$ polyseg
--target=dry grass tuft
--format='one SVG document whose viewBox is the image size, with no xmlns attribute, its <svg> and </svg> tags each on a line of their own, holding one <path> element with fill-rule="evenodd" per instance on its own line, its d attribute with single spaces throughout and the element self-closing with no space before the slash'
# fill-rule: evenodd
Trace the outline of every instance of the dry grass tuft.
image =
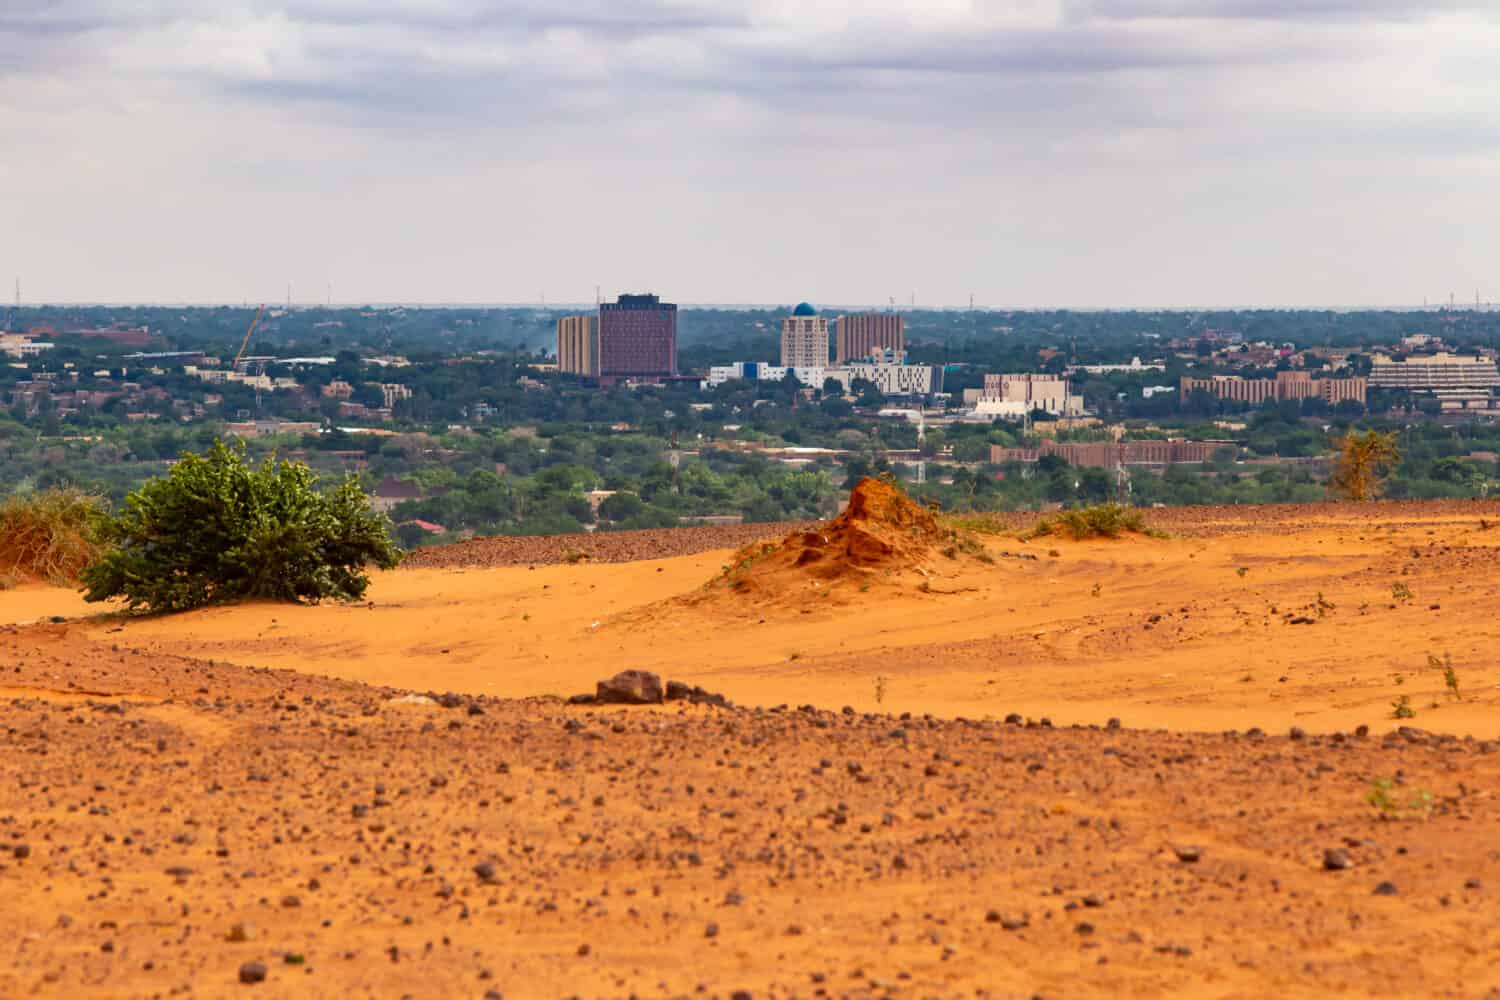
<svg viewBox="0 0 1500 1000">
<path fill-rule="evenodd" d="M 1152 537 L 1165 537 L 1164 533 L 1147 527 L 1143 514 L 1137 509 L 1114 503 L 1107 503 L 1089 507 L 1064 511 L 1039 521 L 1027 537 L 1062 535 L 1077 540 L 1093 538 L 1115 538 L 1127 533 L 1146 535 Z"/>
<path fill-rule="evenodd" d="M 101 533 L 106 504 L 101 497 L 72 488 L 54 488 L 40 493 L 11 497 L 0 503 L 0 589 L 24 582 L 44 582 L 65 586 L 77 585 L 83 569 L 95 561 L 105 548 Z"/>
</svg>

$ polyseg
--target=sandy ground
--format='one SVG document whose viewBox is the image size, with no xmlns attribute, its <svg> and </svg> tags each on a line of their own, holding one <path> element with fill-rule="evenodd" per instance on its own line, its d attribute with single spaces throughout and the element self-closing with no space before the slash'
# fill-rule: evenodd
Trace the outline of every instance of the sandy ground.
<svg viewBox="0 0 1500 1000">
<path fill-rule="evenodd" d="M 941 562 L 919 583 L 901 576 L 740 593 L 712 581 L 731 557 L 723 550 L 625 564 L 403 570 L 379 576 L 362 606 L 247 605 L 163 618 L 120 618 L 45 587 L 0 593 L 0 631 L 0 996 L 547 997 L 701 996 L 1500 997 L 1500 668 L 1495 664 L 1499 533 L 1453 505 L 1400 505 L 1384 516 L 1332 507 L 1198 513 L 1175 538 L 1081 543 L 989 537 L 984 557 Z M 592 708 L 557 700 L 631 665 L 727 693 L 739 707 Z M 1450 657 L 1459 698 L 1427 656 Z M 411 691 L 454 692 L 430 703 Z M 1412 717 L 1391 718 L 1402 695 Z"/>
<path fill-rule="evenodd" d="M 0 996 L 534 997 L 1089 996 L 1112 997 L 1500 996 L 1500 929 L 1493 895 L 1500 884 L 1500 744 L 1406 733 L 1339 738 L 1055 728 L 817 711 L 570 708 L 549 700 L 450 699 L 448 707 L 404 704 L 393 690 L 99 646 L 72 626 L 0 629 L 0 726 L 8 735 L 0 773 Z"/>
<path fill-rule="evenodd" d="M 617 668 L 640 667 L 710 688 L 746 705 L 804 704 L 973 718 L 1046 717 L 1059 724 L 1101 724 L 1114 717 L 1133 727 L 1189 730 L 1392 727 L 1395 702 L 1405 696 L 1415 725 L 1461 735 L 1500 737 L 1500 621 L 1500 527 L 1482 530 L 1479 519 L 1403 504 L 1400 518 L 1337 517 L 1329 507 L 1228 512 L 1188 537 L 1087 542 L 989 538 L 992 563 L 959 566 L 924 593 L 912 585 L 807 587 L 785 600 L 684 600 L 720 572 L 732 554 L 726 550 L 628 564 L 401 570 L 377 576 L 365 605 L 310 607 L 254 604 L 146 620 L 95 618 L 84 631 L 96 641 L 255 666 L 285 667 L 374 684 L 514 697 L 576 694 Z M 73 594 L 33 589 L 0 594 L 0 621 L 81 613 Z M 1429 657 L 1451 663 L 1460 689 L 1455 699 Z"/>
</svg>

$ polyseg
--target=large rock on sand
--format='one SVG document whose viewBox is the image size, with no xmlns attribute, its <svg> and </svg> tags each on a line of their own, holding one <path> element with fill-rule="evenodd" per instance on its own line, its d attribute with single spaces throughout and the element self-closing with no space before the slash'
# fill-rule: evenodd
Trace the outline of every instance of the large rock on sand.
<svg viewBox="0 0 1500 1000">
<path fill-rule="evenodd" d="M 664 699 L 663 685 L 659 676 L 650 672 L 638 670 L 625 670 L 606 680 L 597 683 L 596 702 L 606 704 L 626 704 L 637 705 L 662 703 Z"/>
</svg>

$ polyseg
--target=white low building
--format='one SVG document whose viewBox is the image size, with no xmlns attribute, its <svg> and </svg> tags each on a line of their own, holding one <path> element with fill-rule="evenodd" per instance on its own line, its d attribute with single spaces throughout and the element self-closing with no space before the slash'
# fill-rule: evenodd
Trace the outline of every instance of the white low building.
<svg viewBox="0 0 1500 1000">
<path fill-rule="evenodd" d="M 712 388 L 737 379 L 752 381 L 782 381 L 790 374 L 807 388 L 821 388 L 830 379 L 838 383 L 847 394 L 856 380 L 869 381 L 883 394 L 889 396 L 930 395 L 942 390 L 942 369 L 938 367 L 895 363 L 859 362 L 837 367 L 787 367 L 754 362 L 740 362 L 728 365 L 710 367 L 707 378 L 700 383 L 703 388 Z"/>
<path fill-rule="evenodd" d="M 53 349 L 55 345 L 51 342 L 35 340 L 23 335 L 14 335 L 0 334 L 0 353 L 19 358 L 36 357 L 49 350 Z"/>
</svg>

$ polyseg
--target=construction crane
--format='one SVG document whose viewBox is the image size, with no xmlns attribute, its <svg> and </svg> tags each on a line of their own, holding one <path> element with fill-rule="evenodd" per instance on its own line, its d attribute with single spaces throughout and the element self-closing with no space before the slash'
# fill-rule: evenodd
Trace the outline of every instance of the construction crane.
<svg viewBox="0 0 1500 1000">
<path fill-rule="evenodd" d="M 236 370 L 250 339 L 258 325 L 264 311 L 265 305 L 261 304 L 258 309 L 242 340 L 231 366 L 231 371 Z"/>
</svg>

